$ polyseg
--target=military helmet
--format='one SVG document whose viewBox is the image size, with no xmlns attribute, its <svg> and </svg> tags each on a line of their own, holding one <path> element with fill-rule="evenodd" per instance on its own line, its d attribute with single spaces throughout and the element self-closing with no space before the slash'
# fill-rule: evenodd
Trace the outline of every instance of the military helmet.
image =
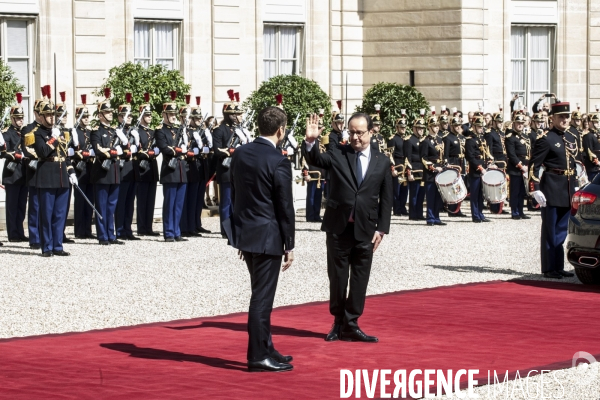
<svg viewBox="0 0 600 400">
<path fill-rule="evenodd" d="M 413 124 L 413 127 L 416 128 L 425 128 L 425 122 L 424 117 L 420 116 L 421 117 L 416 118 Z"/>
<path fill-rule="evenodd" d="M 589 121 L 592 122 L 600 122 L 600 113 L 593 113 L 589 115 Z"/>
<path fill-rule="evenodd" d="M 500 112 L 498 112 L 493 114 L 493 120 L 494 122 L 498 122 L 500 123 L 504 122 L 503 114 Z"/>
<path fill-rule="evenodd" d="M 239 104 L 239 92 L 233 93 L 235 92 L 231 89 L 227 91 L 230 101 L 230 102 L 225 103 L 223 107 L 223 113 L 226 114 L 241 114 L 244 112 L 243 111 Z"/>
<path fill-rule="evenodd" d="M 526 119 L 524 114 L 515 114 L 514 119 L 513 117 L 513 122 L 524 123 Z"/>
<path fill-rule="evenodd" d="M 38 113 L 41 115 L 55 114 L 55 108 L 54 103 L 50 100 L 42 100 L 38 105 Z"/>
<path fill-rule="evenodd" d="M 381 124 L 381 118 L 379 114 L 374 114 L 370 115 L 372 121 L 374 126 L 380 126 Z"/>
<path fill-rule="evenodd" d="M 437 118 L 438 117 L 432 116 L 428 119 L 428 122 L 427 124 L 429 127 L 434 126 L 438 126 L 439 124 L 439 122 Z"/>
<path fill-rule="evenodd" d="M 444 114 L 440 116 L 439 121 L 440 124 L 445 124 L 449 123 L 449 118 L 447 114 Z"/>
<path fill-rule="evenodd" d="M 344 122 L 345 120 L 344 115 L 340 112 L 336 112 L 335 110 L 332 114 L 332 122 Z"/>
<path fill-rule="evenodd" d="M 150 95 L 148 92 L 144 93 L 144 104 L 142 104 L 138 107 L 138 111 L 140 115 L 140 116 L 144 114 L 151 114 L 152 112 L 152 108 L 150 104 Z"/>
<path fill-rule="evenodd" d="M 473 121 L 473 125 L 476 126 L 483 127 L 485 126 L 485 122 L 483 116 L 479 115 L 480 116 L 474 116 Z"/>
<path fill-rule="evenodd" d="M 175 101 L 177 97 L 177 92 L 175 91 L 171 91 L 169 92 L 171 100 L 172 101 L 168 101 L 164 103 L 163 102 L 163 107 L 162 111 L 163 113 L 172 114 L 177 114 L 178 110 L 178 107 Z"/>
<path fill-rule="evenodd" d="M 100 113 L 105 112 L 111 112 L 114 110 L 113 109 L 110 102 L 111 90 L 109 87 L 105 87 L 107 88 L 104 88 L 104 92 L 105 100 L 98 103 L 97 107 L 97 111 Z"/>
<path fill-rule="evenodd" d="M 462 124 L 462 119 L 460 117 L 456 116 L 452 118 L 451 123 L 452 126 L 461 126 Z"/>
<path fill-rule="evenodd" d="M 84 117 L 90 116 L 89 115 L 89 111 L 86 105 L 87 101 L 87 95 L 85 94 L 81 94 L 81 105 L 77 106 L 76 107 L 75 113 L 76 117 L 79 117 L 82 112 Z"/>
<path fill-rule="evenodd" d="M 577 110 L 572 112 L 571 114 L 571 118 L 575 120 L 578 120 L 582 119 L 582 114 L 579 109 L 579 104 L 577 104 Z"/>
<path fill-rule="evenodd" d="M 19 117 L 24 117 L 24 113 L 23 108 L 21 104 L 22 100 L 22 94 L 20 93 L 16 93 L 17 105 L 12 106 L 10 112 L 10 116 Z"/>
<path fill-rule="evenodd" d="M 402 116 L 396 120 L 396 126 L 399 126 L 404 128 L 407 127 L 407 121 L 406 117 Z"/>
<path fill-rule="evenodd" d="M 538 122 L 544 122 L 545 120 L 545 118 L 541 111 L 537 113 L 535 113 L 533 117 L 533 121 Z"/>
<path fill-rule="evenodd" d="M 118 109 L 118 114 L 122 115 L 131 114 L 132 108 L 131 104 L 132 100 L 132 94 L 130 93 L 126 93 L 126 99 L 125 103 L 119 106 Z"/>
</svg>

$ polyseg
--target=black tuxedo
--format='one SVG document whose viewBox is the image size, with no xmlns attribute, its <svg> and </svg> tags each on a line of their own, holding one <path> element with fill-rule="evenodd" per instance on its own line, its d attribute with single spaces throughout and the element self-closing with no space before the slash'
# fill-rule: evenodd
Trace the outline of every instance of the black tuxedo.
<svg viewBox="0 0 600 400">
<path fill-rule="evenodd" d="M 311 150 L 307 151 L 306 143 L 302 146 L 308 163 L 329 171 L 331 188 L 321 230 L 327 231 L 327 247 L 328 273 L 330 281 L 330 313 L 335 317 L 335 324 L 344 326 L 344 330 L 358 328 L 358 318 L 362 315 L 373 256 L 373 246 L 371 242 L 376 231 L 389 233 L 393 198 L 392 179 L 389 159 L 381 153 L 371 149 L 369 164 L 361 186 L 357 182 L 357 154 L 350 145 L 331 146 L 325 154 L 320 152 L 319 145 L 315 142 Z M 350 281 L 350 291 L 346 297 L 350 265 L 352 265 Z M 352 214 L 354 222 L 348 222 Z"/>
<path fill-rule="evenodd" d="M 250 274 L 252 291 L 248 319 L 249 340 L 247 357 L 249 361 L 260 361 L 274 355 L 275 351 L 272 343 L 270 329 L 270 317 L 284 250 L 293 250 L 295 231 L 295 213 L 293 205 L 292 180 L 292 173 L 289 161 L 271 142 L 263 138 L 259 138 L 253 142 L 237 148 L 232 158 L 230 169 L 231 191 L 233 210 L 231 218 L 224 222 L 231 244 L 242 252 Z"/>
</svg>

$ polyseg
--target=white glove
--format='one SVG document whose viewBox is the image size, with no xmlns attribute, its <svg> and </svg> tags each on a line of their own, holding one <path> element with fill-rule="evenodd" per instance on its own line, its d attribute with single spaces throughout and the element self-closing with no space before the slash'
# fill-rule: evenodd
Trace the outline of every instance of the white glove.
<svg viewBox="0 0 600 400">
<path fill-rule="evenodd" d="M 92 149 L 90 149 L 89 152 L 90 153 L 90 157 L 95 157 L 95 151 Z"/>
<path fill-rule="evenodd" d="M 182 135 L 183 141 L 183 143 L 188 143 L 189 139 L 189 137 L 188 137 L 186 128 L 184 126 Z"/>
<path fill-rule="evenodd" d="M 436 172 L 440 173 L 441 172 L 444 170 L 440 167 L 435 167 Z"/>
<path fill-rule="evenodd" d="M 127 145 L 128 144 L 128 140 L 126 136 L 124 134 L 122 129 L 117 129 L 116 132 L 118 137 L 123 145 Z"/>
<path fill-rule="evenodd" d="M 196 142 L 198 146 L 202 145 L 203 142 L 202 141 L 199 134 L 199 131 L 194 131 L 193 133 L 193 137 Z"/>
<path fill-rule="evenodd" d="M 294 148 L 292 147 L 288 147 L 286 151 L 287 151 L 287 155 L 290 156 L 294 154 Z"/>
<path fill-rule="evenodd" d="M 69 147 L 67 151 L 67 155 L 70 157 L 74 156 L 75 153 L 73 148 Z"/>
<path fill-rule="evenodd" d="M 140 140 L 139 132 L 136 130 L 134 129 L 130 132 L 133 137 L 134 137 L 134 141 L 136 146 L 139 146 Z"/>
<path fill-rule="evenodd" d="M 526 176 L 528 173 L 528 167 L 526 166 L 522 166 L 521 170 L 524 175 Z"/>
<path fill-rule="evenodd" d="M 69 176 L 69 180 L 72 185 L 77 186 L 78 186 L 78 180 L 75 174 L 70 174 Z"/>
<path fill-rule="evenodd" d="M 52 134 L 51 136 L 56 139 L 58 139 L 60 135 L 60 130 L 57 128 L 52 128 Z"/>
<path fill-rule="evenodd" d="M 408 181 L 412 181 L 411 182 L 415 181 L 415 179 L 413 175 L 412 174 L 408 176 Z"/>
<path fill-rule="evenodd" d="M 291 135 L 288 135 L 288 139 L 292 147 L 295 149 L 298 147 L 298 144 L 293 134 L 289 134 Z"/>
<path fill-rule="evenodd" d="M 153 150 L 155 152 L 155 156 L 158 156 L 160 153 L 160 151 L 158 147 L 154 147 Z"/>
<path fill-rule="evenodd" d="M 235 131 L 235 133 L 239 138 L 242 144 L 246 144 L 248 141 L 248 140 L 245 134 L 238 128 L 236 128 Z"/>
<path fill-rule="evenodd" d="M 206 128 L 204 132 L 205 132 L 205 136 L 207 139 L 210 148 L 211 147 L 212 149 L 213 143 L 212 134 L 208 128 Z"/>
<path fill-rule="evenodd" d="M 308 175 L 304 176 L 303 178 L 305 182 L 309 182 L 311 181 L 311 177 Z"/>
<path fill-rule="evenodd" d="M 130 148 L 131 153 L 133 154 L 137 153 L 138 149 L 136 145 L 131 145 Z"/>
<path fill-rule="evenodd" d="M 123 154 L 123 150 L 122 150 L 121 146 L 115 146 L 115 150 L 117 151 L 117 155 L 121 155 Z"/>
<path fill-rule="evenodd" d="M 347 130 L 345 130 L 347 129 L 343 130 L 342 135 L 342 140 L 347 141 L 349 138 L 349 134 Z"/>
<path fill-rule="evenodd" d="M 3 147 L 5 145 L 5 141 L 2 134 L 0 134 L 0 147 Z"/>
<path fill-rule="evenodd" d="M 203 147 L 202 153 L 205 154 L 209 154 L 210 150 L 209 147 L 205 147 L 207 146 Z"/>
<path fill-rule="evenodd" d="M 199 154 L 199 150 L 198 148 L 194 148 L 193 151 L 194 155 L 198 155 Z"/>
<path fill-rule="evenodd" d="M 542 208 L 546 206 L 546 200 L 545 196 L 542 191 L 536 190 L 538 191 L 534 191 L 532 194 L 534 198 Z"/>
<path fill-rule="evenodd" d="M 71 131 L 71 135 L 73 139 L 73 143 L 74 147 L 78 147 L 80 145 L 79 140 L 78 134 L 76 128 L 72 128 Z"/>
<path fill-rule="evenodd" d="M 186 144 L 182 144 L 181 147 L 182 153 L 186 153 L 187 151 L 187 146 Z"/>
</svg>

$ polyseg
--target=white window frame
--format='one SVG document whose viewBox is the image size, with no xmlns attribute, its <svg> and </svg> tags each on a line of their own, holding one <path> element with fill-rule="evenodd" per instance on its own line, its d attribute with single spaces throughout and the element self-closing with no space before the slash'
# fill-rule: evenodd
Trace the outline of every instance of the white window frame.
<svg viewBox="0 0 600 400">
<path fill-rule="evenodd" d="M 304 38 L 303 34 L 304 30 L 304 24 L 281 23 L 265 22 L 263 27 L 271 27 L 275 28 L 275 32 L 276 38 L 275 42 L 276 58 L 266 58 L 264 48 L 263 46 L 263 67 L 265 61 L 276 61 L 276 71 L 274 76 L 280 75 L 281 61 L 295 61 L 295 66 L 293 74 L 302 76 L 304 72 L 303 66 L 304 44 Z M 296 58 L 286 58 L 282 59 L 280 56 L 280 29 L 283 27 L 287 28 L 294 27 L 297 29 L 296 40 Z"/>
<path fill-rule="evenodd" d="M 512 29 L 517 28 L 525 29 L 525 58 L 511 58 L 511 65 L 513 61 L 524 61 L 524 70 L 525 84 L 524 91 L 513 91 L 511 85 L 511 94 L 519 94 L 519 100 L 520 104 L 525 104 L 528 108 L 532 107 L 534 102 L 538 100 L 537 98 L 531 98 L 531 93 L 534 91 L 531 86 L 532 79 L 530 77 L 530 66 L 533 61 L 548 61 L 549 70 L 548 73 L 548 80 L 547 84 L 548 92 L 552 92 L 554 87 L 553 82 L 553 73 L 555 69 L 556 53 L 556 26 L 543 24 L 511 24 L 511 36 L 512 34 Z M 547 28 L 549 32 L 548 49 L 549 58 L 532 58 L 529 47 L 531 42 L 531 35 L 530 30 L 533 28 Z M 527 101 L 532 102 L 531 105 Z"/>
<path fill-rule="evenodd" d="M 28 87 L 29 93 L 22 93 L 23 101 L 27 101 L 28 104 L 26 117 L 31 121 L 33 117 L 33 100 L 35 91 L 34 86 L 35 61 L 34 36 L 35 32 L 36 20 L 30 16 L 25 17 L 8 15 L 0 15 L 0 56 L 3 62 L 8 65 L 8 60 L 24 60 L 28 61 L 28 69 L 27 76 L 28 82 L 19 82 Z M 10 56 L 7 54 L 8 50 L 8 44 L 7 39 L 8 35 L 7 26 L 7 21 L 19 21 L 27 23 L 27 56 Z"/>
<path fill-rule="evenodd" d="M 134 32 L 135 30 L 135 24 L 139 23 L 148 24 L 149 26 L 150 53 L 149 58 L 143 58 L 135 57 L 135 46 L 134 49 L 134 63 L 136 63 L 140 60 L 147 60 L 149 65 L 155 65 L 157 58 L 162 59 L 167 59 L 164 57 L 157 57 L 156 44 L 156 36 L 155 25 L 162 24 L 173 25 L 173 70 L 180 70 L 180 59 L 181 39 L 180 35 L 181 29 L 181 20 L 161 20 L 139 19 L 134 19 Z"/>
</svg>

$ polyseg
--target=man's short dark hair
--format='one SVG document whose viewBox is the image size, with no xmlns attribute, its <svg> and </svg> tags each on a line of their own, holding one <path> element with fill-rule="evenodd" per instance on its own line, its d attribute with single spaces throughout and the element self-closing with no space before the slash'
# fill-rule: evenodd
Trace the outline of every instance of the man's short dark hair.
<svg viewBox="0 0 600 400">
<path fill-rule="evenodd" d="M 371 118 L 368 114 L 360 112 L 357 112 L 352 115 L 348 121 L 348 128 L 350 124 L 350 122 L 354 119 L 363 118 L 366 120 L 367 124 L 367 128 L 369 131 L 373 129 L 373 122 Z"/>
<path fill-rule="evenodd" d="M 271 136 L 275 134 L 279 128 L 286 126 L 287 122 L 287 116 L 285 112 L 277 107 L 271 106 L 261 110 L 257 118 L 257 123 L 260 135 L 263 136 Z"/>
</svg>

